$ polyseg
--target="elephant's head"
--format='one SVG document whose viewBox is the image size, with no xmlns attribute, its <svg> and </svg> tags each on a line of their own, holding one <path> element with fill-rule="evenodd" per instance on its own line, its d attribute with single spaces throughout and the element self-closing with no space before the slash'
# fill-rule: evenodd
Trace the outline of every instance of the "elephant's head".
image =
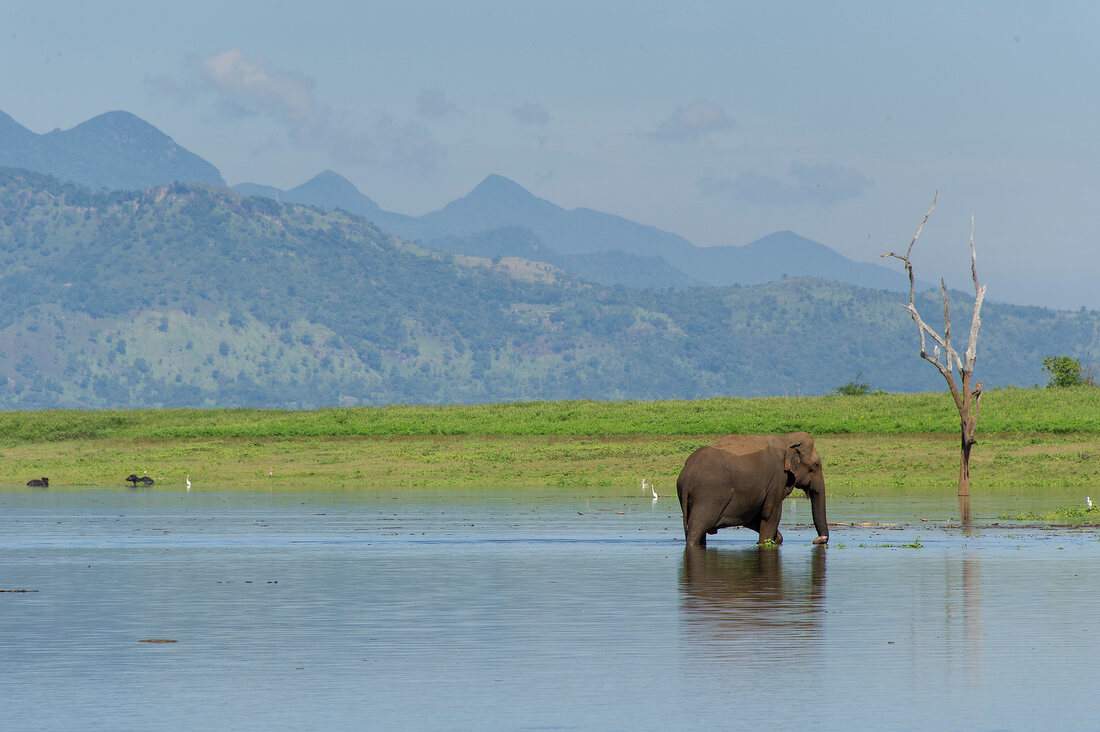
<svg viewBox="0 0 1100 732">
<path fill-rule="evenodd" d="M 788 476 L 788 484 L 805 491 L 811 500 L 812 516 L 818 536 L 814 541 L 815 544 L 824 544 L 828 542 L 829 533 L 826 516 L 825 490 L 821 459 L 810 436 L 804 433 L 794 434 L 786 449 L 784 459 L 784 469 Z"/>
</svg>

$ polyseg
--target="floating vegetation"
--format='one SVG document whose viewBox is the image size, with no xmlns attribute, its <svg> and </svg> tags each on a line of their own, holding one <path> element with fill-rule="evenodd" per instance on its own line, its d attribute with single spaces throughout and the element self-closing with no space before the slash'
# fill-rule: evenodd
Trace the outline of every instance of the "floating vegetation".
<svg viewBox="0 0 1100 732">
<path fill-rule="evenodd" d="M 1035 521 L 1049 523 L 1070 523 L 1082 525 L 1087 524 L 1100 524 L 1100 507 L 1096 506 L 1073 506 L 1060 507 L 1046 513 L 1021 512 L 1013 514 L 1004 514 L 999 517 L 1003 520 L 1020 521 Z"/>
<path fill-rule="evenodd" d="M 912 548 L 916 549 L 925 548 L 918 535 L 912 542 L 903 544 L 893 544 L 889 543 L 875 544 L 869 544 L 861 543 L 857 546 L 860 548 L 883 548 L 887 549 L 902 548 Z"/>
</svg>

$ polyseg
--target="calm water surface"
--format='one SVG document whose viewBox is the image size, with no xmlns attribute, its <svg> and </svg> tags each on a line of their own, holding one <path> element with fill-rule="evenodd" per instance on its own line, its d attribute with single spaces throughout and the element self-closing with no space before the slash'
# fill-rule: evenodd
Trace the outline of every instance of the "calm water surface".
<svg viewBox="0 0 1100 732">
<path fill-rule="evenodd" d="M 10 487 L 0 494 L 0 589 L 36 591 L 0 593 L 0 693 L 4 730 L 141 729 L 677 730 L 694 728 L 1027 730 L 1100 729 L 1100 533 L 988 525 L 1008 506 L 974 503 L 980 529 L 964 531 L 951 523 L 956 506 L 930 500 L 830 500 L 830 521 L 900 524 L 835 527 L 830 548 L 813 547 L 808 503 L 788 502 L 782 526 L 787 542 L 777 550 L 759 550 L 748 530 L 724 530 L 703 551 L 685 552 L 677 503 L 618 496 L 575 500 L 533 490 L 490 496 L 266 494 L 63 489 L 34 492 Z"/>
</svg>

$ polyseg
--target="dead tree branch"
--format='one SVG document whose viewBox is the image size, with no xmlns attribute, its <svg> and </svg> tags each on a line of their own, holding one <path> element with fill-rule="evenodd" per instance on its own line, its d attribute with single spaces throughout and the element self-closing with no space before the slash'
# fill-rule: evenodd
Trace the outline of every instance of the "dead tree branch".
<svg viewBox="0 0 1100 732">
<path fill-rule="evenodd" d="M 921 222 L 904 255 L 893 252 L 880 255 L 902 260 L 908 276 L 910 287 L 908 304 L 903 304 L 918 328 L 921 358 L 933 364 L 944 378 L 959 411 L 962 436 L 962 458 L 960 467 L 959 496 L 969 495 L 969 461 L 970 449 L 976 442 L 974 437 L 982 390 L 982 381 L 971 387 L 973 370 L 976 362 L 978 332 L 981 324 L 980 311 L 985 298 L 986 286 L 979 283 L 976 271 L 976 255 L 974 245 L 974 225 L 972 216 L 970 234 L 971 272 L 975 293 L 974 305 L 967 347 L 962 357 L 952 345 L 950 311 L 945 281 L 941 278 L 941 290 L 944 319 L 943 336 L 938 333 L 921 318 L 915 303 L 915 280 L 911 258 L 912 251 L 938 201 L 938 190 L 932 203 Z M 929 339 L 935 343 L 932 353 L 928 354 L 927 345 Z M 940 347 L 942 347 L 944 360 L 940 360 Z"/>
</svg>

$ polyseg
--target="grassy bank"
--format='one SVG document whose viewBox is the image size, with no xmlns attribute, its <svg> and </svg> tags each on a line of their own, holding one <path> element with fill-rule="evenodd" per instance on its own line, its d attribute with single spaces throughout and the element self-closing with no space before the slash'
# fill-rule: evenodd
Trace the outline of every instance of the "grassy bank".
<svg viewBox="0 0 1100 732">
<path fill-rule="evenodd" d="M 22 484 L 31 477 L 49 476 L 53 485 L 120 485 L 125 474 L 146 471 L 164 485 L 182 485 L 187 473 L 196 485 L 248 488 L 360 488 L 401 486 L 490 488 L 512 484 L 633 490 L 644 476 L 668 494 L 687 454 L 717 435 L 732 432 L 780 432 L 804 429 L 814 434 L 825 461 L 831 494 L 861 495 L 885 488 L 900 491 L 952 491 L 957 471 L 957 417 L 948 395 L 939 393 L 653 402 L 542 402 L 468 406 L 355 408 L 294 412 L 271 410 L 183 410 L 0 412 L 0 484 Z M 1093 493 L 1099 473 L 1091 459 L 1100 447 L 1100 389 L 993 390 L 984 396 L 972 466 L 976 491 L 1017 490 L 1056 484 Z"/>
</svg>

